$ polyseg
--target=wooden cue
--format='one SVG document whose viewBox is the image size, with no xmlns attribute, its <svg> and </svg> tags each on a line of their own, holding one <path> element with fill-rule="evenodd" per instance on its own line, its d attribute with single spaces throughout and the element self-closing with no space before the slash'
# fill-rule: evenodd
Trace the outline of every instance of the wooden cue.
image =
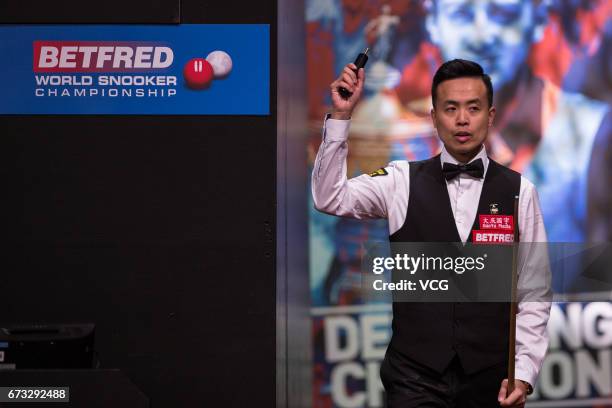
<svg viewBox="0 0 612 408">
<path fill-rule="evenodd" d="M 511 294 L 509 328 L 508 370 L 508 382 L 507 395 L 511 394 L 515 388 L 515 353 L 516 333 L 517 293 L 517 268 L 518 246 L 519 239 L 518 220 L 518 209 L 519 197 L 515 195 L 514 202 L 514 239 L 512 257 L 512 273 Z"/>
</svg>

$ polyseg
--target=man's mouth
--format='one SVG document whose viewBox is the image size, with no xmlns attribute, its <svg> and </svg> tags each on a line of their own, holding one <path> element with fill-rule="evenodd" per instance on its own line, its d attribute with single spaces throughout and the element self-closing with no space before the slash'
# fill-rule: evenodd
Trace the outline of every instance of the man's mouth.
<svg viewBox="0 0 612 408">
<path fill-rule="evenodd" d="M 454 135 L 455 138 L 458 142 L 463 143 L 467 142 L 472 136 L 472 134 L 468 132 L 456 132 Z"/>
</svg>

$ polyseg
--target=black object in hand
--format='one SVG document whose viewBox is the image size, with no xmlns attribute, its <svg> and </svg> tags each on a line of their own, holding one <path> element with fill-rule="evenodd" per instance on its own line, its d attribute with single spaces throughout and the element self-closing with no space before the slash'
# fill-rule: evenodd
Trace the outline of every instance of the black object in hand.
<svg viewBox="0 0 612 408">
<path fill-rule="evenodd" d="M 355 73 L 357 74 L 359 69 L 365 67 L 365 66 L 367 62 L 368 58 L 367 54 L 370 48 L 366 48 L 363 53 L 360 53 L 356 59 L 354 63 L 356 67 Z M 347 99 L 351 97 L 352 96 L 352 92 L 348 91 L 347 89 L 343 87 L 338 87 L 338 91 L 340 95 L 343 99 Z"/>
</svg>

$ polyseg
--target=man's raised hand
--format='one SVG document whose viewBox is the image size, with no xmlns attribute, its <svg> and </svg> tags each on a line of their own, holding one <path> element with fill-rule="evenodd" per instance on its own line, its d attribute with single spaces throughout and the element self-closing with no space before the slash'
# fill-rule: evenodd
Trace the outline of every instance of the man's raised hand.
<svg viewBox="0 0 612 408">
<path fill-rule="evenodd" d="M 342 72 L 336 80 L 330 85 L 331 89 L 332 109 L 331 118 L 336 119 L 349 120 L 353 110 L 362 93 L 365 79 L 365 73 L 363 68 L 359 69 L 358 73 L 355 73 L 356 65 L 351 63 L 345 66 Z M 348 99 L 344 99 L 339 92 L 341 86 L 353 94 Z"/>
</svg>

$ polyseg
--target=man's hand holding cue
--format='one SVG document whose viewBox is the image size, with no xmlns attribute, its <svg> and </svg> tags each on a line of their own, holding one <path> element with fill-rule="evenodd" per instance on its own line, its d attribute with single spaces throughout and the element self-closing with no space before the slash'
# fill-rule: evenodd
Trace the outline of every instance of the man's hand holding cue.
<svg viewBox="0 0 612 408">
<path fill-rule="evenodd" d="M 508 396 L 508 380 L 504 379 L 502 382 L 498 397 L 499 402 L 501 407 L 524 407 L 525 405 L 527 394 L 527 385 L 523 381 L 519 380 L 515 380 L 515 389 Z"/>
</svg>

